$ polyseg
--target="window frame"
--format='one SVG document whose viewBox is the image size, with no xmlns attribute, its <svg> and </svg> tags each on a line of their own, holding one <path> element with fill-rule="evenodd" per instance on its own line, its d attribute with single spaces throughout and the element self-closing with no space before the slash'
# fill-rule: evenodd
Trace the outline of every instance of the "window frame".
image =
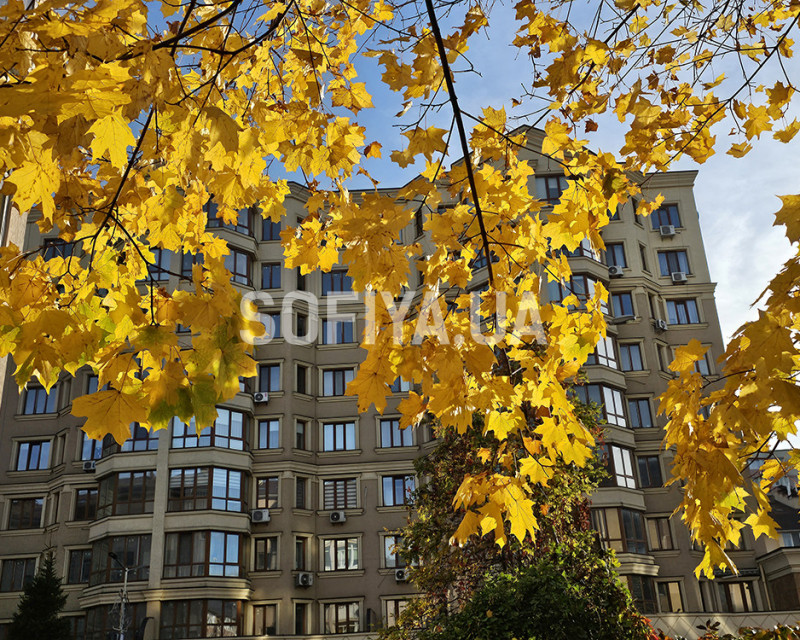
<svg viewBox="0 0 800 640">
<path fill-rule="evenodd" d="M 154 509 L 156 481 L 156 469 L 148 469 L 147 470 L 121 471 L 105 477 L 100 480 L 97 510 L 97 519 L 112 516 L 126 516 L 153 513 Z M 123 490 L 122 485 L 123 477 L 127 477 L 127 487 Z M 129 499 L 121 499 L 120 495 L 122 491 L 127 495 Z M 141 478 L 141 487 L 135 486 Z M 107 498 L 111 502 L 104 502 Z"/>
<path fill-rule="evenodd" d="M 167 531 L 164 535 L 162 578 L 166 580 L 205 577 L 242 578 L 245 574 L 243 546 L 244 538 L 243 533 L 218 530 L 204 530 Z M 219 537 L 221 537 L 221 561 L 215 561 L 214 547 L 220 547 Z M 215 568 L 221 566 L 221 573 L 217 573 Z M 174 548 L 169 548 L 174 540 Z M 184 547 L 188 544 L 188 550 Z"/>
<path fill-rule="evenodd" d="M 320 369 L 321 384 L 319 389 L 321 397 L 344 397 L 346 393 L 347 385 L 355 379 L 356 373 L 356 366 L 348 367 L 328 367 Z M 329 374 L 333 377 L 328 381 Z"/>
<path fill-rule="evenodd" d="M 322 443 L 321 452 L 326 453 L 330 453 L 348 451 L 352 452 L 357 451 L 359 446 L 358 439 L 358 422 L 354 419 L 342 419 L 335 421 L 326 421 L 322 422 L 321 427 Z"/>
<path fill-rule="evenodd" d="M 671 325 L 679 326 L 683 325 L 700 324 L 701 322 L 699 311 L 699 306 L 696 298 L 679 298 L 675 299 L 670 299 L 666 300 L 667 322 Z M 689 303 L 693 306 L 693 311 L 690 307 Z M 681 320 L 685 317 L 685 321 Z"/>
<path fill-rule="evenodd" d="M 641 398 L 633 398 L 627 397 L 629 424 L 632 429 L 647 428 L 653 428 L 657 426 L 653 416 L 649 397 Z M 647 407 L 647 419 L 650 424 L 642 424 L 642 406 Z M 636 410 L 631 409 L 634 405 Z"/>
<path fill-rule="evenodd" d="M 28 584 L 34 579 L 38 571 L 38 556 L 24 556 L 22 557 L 9 557 L 3 558 L 0 562 L 0 593 L 9 593 L 23 591 Z M 11 569 L 7 569 L 10 565 Z"/>
<path fill-rule="evenodd" d="M 359 633 L 361 629 L 361 618 L 362 602 L 359 600 L 348 600 L 346 601 L 324 602 L 320 603 L 322 610 L 322 621 L 321 630 L 324 634 L 331 635 L 337 635 L 351 633 Z M 329 612 L 333 612 L 332 626 L 329 622 Z M 346 616 L 340 619 L 340 614 L 345 607 Z"/>
<path fill-rule="evenodd" d="M 222 448 L 237 451 L 248 451 L 248 416 L 244 411 L 217 406 L 217 417 L 214 424 L 205 428 L 198 434 L 192 417 L 188 425 L 173 417 L 170 437 L 170 449 L 188 449 L 212 447 Z M 227 413 L 227 424 L 220 423 L 220 419 Z M 234 423 L 234 416 L 240 417 L 240 422 Z"/>
<path fill-rule="evenodd" d="M 628 268 L 624 242 L 618 242 L 606 243 L 605 256 L 606 266 L 616 266 L 622 268 Z"/>
<path fill-rule="evenodd" d="M 354 477 L 342 477 L 340 478 L 327 478 L 322 480 L 320 487 L 322 494 L 322 501 L 323 511 L 332 511 L 354 509 L 359 508 L 360 499 L 358 478 Z"/>
<path fill-rule="evenodd" d="M 626 291 L 622 292 L 610 292 L 610 298 L 611 310 L 614 317 L 621 317 L 629 315 L 635 316 L 635 313 L 633 299 L 633 295 L 631 291 Z M 618 299 L 620 302 L 619 304 L 621 313 L 617 314 L 617 303 Z M 629 305 L 630 307 L 630 313 L 625 313 L 625 307 Z M 627 296 L 627 305 L 626 303 L 625 296 Z"/>
<path fill-rule="evenodd" d="M 639 485 L 641 489 L 652 488 L 663 488 L 663 473 L 662 473 L 660 456 L 652 453 L 647 455 L 638 455 L 636 462 L 639 479 Z"/>
<path fill-rule="evenodd" d="M 279 450 L 281 447 L 281 422 L 280 418 L 264 418 L 257 421 L 256 445 L 255 449 L 264 451 L 267 450 Z"/>
<path fill-rule="evenodd" d="M 414 439 L 414 433 L 411 426 L 400 429 L 400 417 L 382 416 L 378 418 L 379 442 L 379 448 L 390 449 L 405 448 L 415 446 Z"/>
<path fill-rule="evenodd" d="M 89 547 L 77 549 L 73 548 L 68 549 L 68 557 L 65 584 L 88 584 L 91 572 L 92 558 L 92 549 Z M 77 580 L 74 573 L 77 569 Z M 77 562 L 73 562 L 73 558 L 77 558 Z"/>
<path fill-rule="evenodd" d="M 23 497 L 13 498 L 9 500 L 9 512 L 6 530 L 20 530 L 41 529 L 43 524 L 45 501 L 44 497 L 32 496 L 34 497 Z M 12 526 L 15 519 L 17 520 L 16 526 Z M 15 514 L 15 507 L 20 512 Z"/>
<path fill-rule="evenodd" d="M 381 476 L 381 506 L 386 507 L 406 507 L 413 504 L 413 494 L 416 489 L 416 477 L 411 473 L 406 474 L 396 474 Z M 398 501 L 399 495 L 402 495 L 402 501 Z M 391 489 L 387 495 L 388 488 Z M 389 495 L 391 499 L 387 499 Z"/>
<path fill-rule="evenodd" d="M 348 294 L 353 292 L 352 285 L 352 279 L 348 274 L 347 269 L 333 269 L 328 272 L 322 272 L 322 296 Z"/>
<path fill-rule="evenodd" d="M 58 412 L 58 384 L 53 385 L 49 393 L 45 389 L 43 386 L 35 383 L 29 383 L 22 397 L 21 415 L 43 415 L 54 414 Z"/>
<path fill-rule="evenodd" d="M 197 467 L 175 467 L 169 469 L 166 513 L 175 513 L 209 510 L 236 513 L 246 512 L 247 475 L 240 470 L 211 466 L 199 466 Z M 232 481 L 234 474 L 238 474 L 238 481 Z M 205 476 L 205 484 L 201 481 Z M 192 508 L 185 508 L 190 504 Z"/>
<path fill-rule="evenodd" d="M 255 495 L 256 495 L 255 504 L 255 509 L 276 509 L 280 507 L 280 503 L 281 481 L 280 476 L 274 475 L 256 476 L 254 483 Z"/>
<path fill-rule="evenodd" d="M 672 249 L 657 251 L 660 277 L 670 277 L 674 273 L 678 273 L 682 272 L 688 275 L 692 275 L 687 249 Z"/>
<path fill-rule="evenodd" d="M 14 471 L 20 472 L 27 471 L 44 471 L 50 468 L 52 445 L 52 439 L 34 439 L 15 441 L 16 451 L 14 466 Z M 32 465 L 32 459 L 35 455 L 35 464 Z M 24 463 L 21 468 L 20 464 L 24 459 Z"/>
<path fill-rule="evenodd" d="M 195 637 L 204 638 L 227 637 L 239 637 L 243 629 L 243 604 L 241 600 L 214 598 L 197 598 L 178 600 L 166 600 L 162 602 L 159 623 L 159 638 L 186 638 Z M 227 621 L 225 610 L 231 605 L 235 606 L 235 620 L 233 624 Z M 219 615 L 211 611 L 212 603 L 219 603 Z M 178 619 L 182 607 L 186 614 L 185 623 Z M 199 621 L 198 625 L 190 623 L 193 618 Z M 208 622 L 216 618 L 222 622 L 216 623 Z M 197 605 L 199 606 L 199 616 L 197 611 L 192 609 Z M 195 631 L 201 635 L 194 635 Z"/>
<path fill-rule="evenodd" d="M 230 253 L 225 256 L 224 265 L 227 270 L 231 273 L 231 281 L 244 286 L 252 287 L 252 272 L 253 256 L 248 252 L 229 245 Z"/>
<path fill-rule="evenodd" d="M 669 516 L 646 516 L 646 522 L 648 541 L 648 547 L 651 552 L 664 551 L 670 551 L 676 549 L 674 538 L 671 527 Z"/>
<path fill-rule="evenodd" d="M 662 205 L 651 213 L 652 230 L 659 231 L 661 226 L 673 226 L 677 229 L 683 228 L 682 225 L 679 207 L 677 203 L 662 203 Z"/>
<path fill-rule="evenodd" d="M 261 286 L 262 290 L 268 290 L 281 289 L 282 283 L 282 274 L 283 266 L 281 262 L 265 262 L 261 264 Z"/>
<path fill-rule="evenodd" d="M 644 354 L 641 342 L 624 342 L 618 344 L 619 348 L 620 364 L 620 370 L 627 372 L 637 372 L 646 370 L 644 359 Z"/>
<path fill-rule="evenodd" d="M 361 543 L 360 536 L 354 535 L 349 535 L 344 537 L 325 537 L 320 540 L 321 554 L 320 570 L 327 573 L 334 572 L 356 571 L 362 568 L 361 563 Z"/>
</svg>

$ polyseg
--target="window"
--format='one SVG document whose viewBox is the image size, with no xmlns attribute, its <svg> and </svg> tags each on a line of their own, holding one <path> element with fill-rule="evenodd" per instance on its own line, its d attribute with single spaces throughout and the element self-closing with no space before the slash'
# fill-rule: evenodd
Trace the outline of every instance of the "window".
<svg viewBox="0 0 800 640">
<path fill-rule="evenodd" d="M 624 371 L 640 371 L 644 369 L 642 360 L 641 347 L 639 343 L 634 343 L 630 344 L 620 344 L 620 353 L 621 369 Z"/>
<path fill-rule="evenodd" d="M 726 613 L 737 613 L 755 611 L 755 600 L 753 592 L 753 583 L 750 581 L 733 581 L 731 582 L 718 582 L 717 586 L 720 598 L 720 603 L 722 611 Z"/>
<path fill-rule="evenodd" d="M 67 580 L 68 584 L 88 583 L 89 579 L 92 561 L 92 554 L 91 549 L 82 549 L 80 550 L 71 550 L 69 553 L 69 564 Z"/>
<path fill-rule="evenodd" d="M 407 447 L 413 445 L 413 433 L 411 427 L 400 429 L 400 422 L 399 418 L 380 419 L 381 443 L 381 447 L 387 448 L 394 447 Z"/>
<path fill-rule="evenodd" d="M 97 514 L 98 519 L 108 516 L 152 513 L 155 493 L 156 471 L 129 472 L 121 472 L 104 478 L 100 481 Z"/>
<path fill-rule="evenodd" d="M 348 478 L 344 479 L 323 480 L 323 510 L 337 510 L 357 508 L 357 482 L 355 478 Z"/>
<path fill-rule="evenodd" d="M 299 476 L 295 477 L 295 508 L 300 509 L 306 509 L 307 507 L 306 494 L 307 478 Z"/>
<path fill-rule="evenodd" d="M 606 264 L 609 266 L 627 267 L 627 263 L 623 243 L 610 243 L 606 245 Z"/>
<path fill-rule="evenodd" d="M 92 520 L 96 517 L 98 498 L 98 489 L 94 488 L 80 489 L 76 490 L 76 496 L 74 516 L 74 520 Z"/>
<path fill-rule="evenodd" d="M 223 219 L 218 217 L 218 206 L 215 201 L 210 200 L 203 206 L 208 216 L 207 228 L 223 228 L 247 235 L 250 235 L 250 220 L 252 209 L 248 207 L 239 210 L 236 222 L 232 224 L 230 223 L 225 223 Z"/>
<path fill-rule="evenodd" d="M 677 204 L 663 204 L 660 208 L 656 210 L 651 214 L 652 228 L 655 230 L 659 230 L 660 226 L 666 226 L 671 225 L 679 228 L 681 225 Z"/>
<path fill-rule="evenodd" d="M 185 278 L 192 278 L 193 267 L 195 264 L 202 265 L 204 264 L 204 254 L 193 254 L 184 252 L 181 257 L 181 276 Z"/>
<path fill-rule="evenodd" d="M 307 556 L 308 542 L 308 538 L 304 537 L 295 537 L 295 550 L 294 569 L 303 571 L 306 570 L 307 564 L 306 560 Z"/>
<path fill-rule="evenodd" d="M 225 258 L 225 267 L 231 274 L 233 282 L 249 286 L 252 284 L 251 279 L 251 256 L 246 252 L 230 247 L 229 248 L 230 253 Z"/>
<path fill-rule="evenodd" d="M 329 369 L 322 372 L 323 381 L 322 396 L 344 396 L 347 384 L 353 380 L 355 376 L 355 368 L 342 368 L 340 369 Z"/>
<path fill-rule="evenodd" d="M 280 241 L 281 222 L 279 221 L 275 222 L 269 219 L 262 219 L 262 241 Z"/>
<path fill-rule="evenodd" d="M 217 418 L 214 425 L 203 429 L 198 436 L 193 418 L 188 426 L 175 418 L 173 421 L 172 448 L 192 448 L 213 446 L 241 451 L 245 449 L 245 435 L 246 419 L 243 412 L 217 407 Z"/>
<path fill-rule="evenodd" d="M 26 471 L 47 469 L 49 467 L 50 441 L 26 441 L 18 443 L 18 447 L 15 468 L 16 471 Z"/>
<path fill-rule="evenodd" d="M 680 299 L 678 300 L 670 300 L 666 301 L 668 320 L 669 324 L 691 324 L 700 322 L 697 305 L 695 299 Z"/>
<path fill-rule="evenodd" d="M 261 337 L 266 340 L 276 339 L 282 337 L 281 328 L 281 314 L 278 312 L 271 312 L 273 313 L 263 314 L 266 315 L 264 324 L 265 332 Z"/>
<path fill-rule="evenodd" d="M 568 185 L 567 180 L 564 176 L 559 175 L 546 176 L 536 177 L 536 193 L 538 198 L 545 201 L 549 204 L 557 204 L 564 190 L 566 190 Z"/>
<path fill-rule="evenodd" d="M 327 452 L 332 451 L 355 450 L 356 446 L 355 427 L 355 422 L 339 422 L 335 423 L 325 423 L 323 426 L 323 451 Z"/>
<path fill-rule="evenodd" d="M 57 406 L 57 387 L 54 386 L 48 394 L 43 387 L 31 383 L 25 391 L 23 406 L 23 414 L 28 415 L 51 413 L 55 413 Z"/>
<path fill-rule="evenodd" d="M 44 503 L 44 498 L 21 498 L 11 500 L 8 526 L 8 530 L 33 529 L 40 528 Z"/>
<path fill-rule="evenodd" d="M 658 252 L 658 256 L 660 272 L 661 276 L 669 276 L 673 273 L 682 272 L 687 274 L 691 273 L 689 268 L 687 254 L 686 250 L 676 250 L 672 251 L 666 251 Z"/>
<path fill-rule="evenodd" d="M 655 517 L 647 519 L 647 523 L 649 547 L 652 551 L 670 550 L 674 548 L 668 517 Z"/>
<path fill-rule="evenodd" d="M 324 604 L 323 612 L 324 614 L 324 633 L 331 634 L 359 633 L 359 615 L 360 607 L 358 602 L 340 602 L 338 603 L 330 603 Z"/>
<path fill-rule="evenodd" d="M 119 583 L 124 581 L 124 570 L 108 555 L 112 552 L 123 566 L 133 568 L 128 573 L 128 581 L 145 581 L 149 579 L 151 535 L 121 535 L 102 539 L 94 543 L 92 549 L 92 563 L 89 583 L 93 586 L 105 583 Z"/>
<path fill-rule="evenodd" d="M 160 619 L 160 633 L 158 637 L 164 640 L 176 640 L 186 638 L 202 638 L 235 637 L 241 635 L 241 602 L 233 600 L 229 600 L 207 599 L 209 600 L 188 600 L 166 601 L 162 603 Z"/>
<path fill-rule="evenodd" d="M 644 613 L 652 613 L 657 611 L 656 606 L 655 594 L 653 584 L 653 580 L 650 576 L 629 575 L 627 578 L 629 587 L 634 603 L 638 610 Z"/>
<path fill-rule="evenodd" d="M 102 456 L 107 456 L 118 452 L 149 451 L 157 450 L 160 434 L 157 430 L 151 431 L 146 428 L 141 426 L 137 423 L 133 423 L 130 428 L 131 436 L 122 446 L 118 445 L 112 436 L 107 435 L 102 442 Z"/>
<path fill-rule="evenodd" d="M 167 511 L 174 512 L 212 509 L 235 512 L 243 512 L 244 479 L 241 471 L 210 467 L 171 469 L 170 474 Z"/>
<path fill-rule="evenodd" d="M 306 365 L 296 364 L 296 389 L 297 393 L 308 394 L 308 373 L 309 369 Z"/>
<path fill-rule="evenodd" d="M 261 509 L 267 508 L 268 509 L 277 508 L 279 504 L 279 478 L 276 476 L 265 477 L 257 478 L 256 483 L 256 508 Z"/>
<path fill-rule="evenodd" d="M 780 543 L 782 547 L 800 547 L 800 531 L 780 531 Z"/>
<path fill-rule="evenodd" d="M 617 221 L 621 220 L 620 213 L 621 207 L 619 204 L 613 212 L 609 211 L 609 220 L 612 221 Z"/>
<path fill-rule="evenodd" d="M 109 638 L 118 638 L 118 633 L 113 629 L 118 626 L 117 609 L 112 605 L 91 607 L 87 612 L 85 623 L 86 635 L 75 637 L 75 640 L 109 640 Z M 131 620 L 138 624 L 146 617 L 146 602 L 135 602 L 126 604 L 126 616 L 129 611 Z"/>
<path fill-rule="evenodd" d="M 188 532 L 166 533 L 165 538 L 164 567 L 164 578 L 177 578 L 211 576 L 240 577 L 243 572 L 240 562 L 241 554 L 241 535 L 237 533 L 230 533 L 219 531 L 194 531 Z"/>
<path fill-rule="evenodd" d="M 298 337 L 306 337 L 308 333 L 308 315 L 301 313 L 296 314 L 295 331 L 295 335 Z"/>
<path fill-rule="evenodd" d="M 2 572 L 0 575 L 0 592 L 21 591 L 33 580 L 36 570 L 36 557 L 24 558 L 6 559 L 2 561 Z"/>
<path fill-rule="evenodd" d="M 153 262 L 147 263 L 147 268 L 149 277 L 154 280 L 168 280 L 170 275 L 172 252 L 158 247 L 149 247 L 154 257 Z"/>
<path fill-rule="evenodd" d="M 256 538 L 254 542 L 254 571 L 274 571 L 278 570 L 278 536 L 270 536 L 268 537 Z"/>
<path fill-rule="evenodd" d="M 353 537 L 351 538 L 341 538 L 324 540 L 323 545 L 323 571 L 329 571 L 353 570 L 358 569 L 359 564 L 358 559 L 358 538 Z"/>
<path fill-rule="evenodd" d="M 634 489 L 636 488 L 636 483 L 634 475 L 632 452 L 628 449 L 613 445 L 606 445 L 606 465 L 611 476 L 606 485 L 616 486 Z"/>
<path fill-rule="evenodd" d="M 603 413 L 603 417 L 607 423 L 623 427 L 627 426 L 624 414 L 623 401 L 622 393 L 618 390 L 604 385 L 594 384 L 586 384 L 586 385 L 574 387 L 572 391 L 582 403 L 586 404 L 595 403 L 601 406 Z"/>
<path fill-rule="evenodd" d="M 400 550 L 402 543 L 402 536 L 398 535 L 387 535 L 383 537 L 384 547 L 384 566 L 387 568 L 401 568 L 406 566 L 405 560 L 401 555 Z"/>
<path fill-rule="evenodd" d="M 296 286 L 297 290 L 302 291 L 306 291 L 307 289 L 306 279 L 306 275 L 301 273 L 301 268 L 297 266 L 296 271 Z"/>
<path fill-rule="evenodd" d="M 385 617 L 386 627 L 391 627 L 396 625 L 402 613 L 408 605 L 408 601 L 405 599 L 389 599 L 385 601 Z"/>
<path fill-rule="evenodd" d="M 308 445 L 307 444 L 308 422 L 304 420 L 296 420 L 295 439 L 295 447 L 300 450 L 306 450 Z"/>
<path fill-rule="evenodd" d="M 50 260 L 57 257 L 64 258 L 68 258 L 72 256 L 74 252 L 75 243 L 68 243 L 59 238 L 49 238 L 44 240 L 43 253 L 44 260 Z"/>
<path fill-rule="evenodd" d="M 279 263 L 266 263 L 262 265 L 262 279 L 261 283 L 262 289 L 281 289 L 281 279 L 282 265 Z"/>
<path fill-rule="evenodd" d="M 253 635 L 257 636 L 270 635 L 277 635 L 277 604 L 253 605 Z"/>
<path fill-rule="evenodd" d="M 639 244 L 639 248 L 641 264 L 643 271 L 649 273 L 649 269 L 647 255 L 647 249 L 644 244 Z"/>
<path fill-rule="evenodd" d="M 422 211 L 422 204 L 414 211 L 414 225 L 415 237 L 418 238 L 423 235 L 424 231 L 424 217 Z"/>
<path fill-rule="evenodd" d="M 263 364 L 259 366 L 259 391 L 264 392 L 275 392 L 281 390 L 280 377 L 280 364 Z"/>
<path fill-rule="evenodd" d="M 670 581 L 666 582 L 656 582 L 659 608 L 661 613 L 672 612 L 678 613 L 684 611 L 682 601 L 680 585 L 679 581 Z"/>
<path fill-rule="evenodd" d="M 630 421 L 631 428 L 650 428 L 654 426 L 651 413 L 650 403 L 648 398 L 628 399 L 628 409 Z"/>
<path fill-rule="evenodd" d="M 573 275 L 570 279 L 569 283 L 558 281 L 548 281 L 548 287 L 549 297 L 552 302 L 562 301 L 568 296 L 573 295 L 577 298 L 580 304 L 584 304 L 593 297 L 597 281 L 595 278 L 584 275 Z M 607 303 L 601 303 L 601 310 L 607 314 Z"/>
<path fill-rule="evenodd" d="M 348 344 L 354 342 L 354 324 L 352 320 L 334 320 L 324 318 L 322 321 L 322 344 Z"/>
<path fill-rule="evenodd" d="M 642 488 L 662 487 L 663 483 L 659 458 L 658 454 L 651 456 L 640 456 L 637 458 L 640 484 Z"/>
<path fill-rule="evenodd" d="M 645 537 L 644 517 L 641 512 L 623 508 L 598 508 L 591 511 L 592 524 L 604 548 L 620 552 L 647 554 L 647 545 Z"/>
<path fill-rule="evenodd" d="M 594 247 L 589 238 L 583 238 L 574 250 L 568 250 L 564 246 L 559 252 L 571 258 L 584 257 L 598 261 L 600 260 L 599 253 Z"/>
<path fill-rule="evenodd" d="M 346 293 L 352 291 L 352 280 L 345 270 L 335 270 L 328 273 L 322 273 L 322 296 L 339 293 Z"/>
<path fill-rule="evenodd" d="M 614 317 L 630 316 L 634 315 L 632 296 L 630 292 L 625 292 L 623 293 L 612 293 L 611 296 L 612 309 Z"/>
<path fill-rule="evenodd" d="M 97 460 L 101 459 L 103 444 L 102 440 L 96 440 L 89 438 L 85 431 L 81 431 L 81 461 Z"/>
<path fill-rule="evenodd" d="M 413 383 L 405 380 L 398 376 L 390 386 L 392 393 L 407 393 L 413 389 Z"/>
<path fill-rule="evenodd" d="M 703 357 L 696 361 L 694 365 L 694 371 L 702 375 L 711 375 L 711 369 L 708 351 L 703 356 Z"/>
<path fill-rule="evenodd" d="M 86 619 L 85 615 L 81 615 L 77 616 L 63 616 L 68 621 L 69 627 L 69 631 L 68 636 L 70 640 L 86 640 Z M 0 634 L 0 638 L 2 638 L 2 634 Z"/>
<path fill-rule="evenodd" d="M 387 476 L 382 478 L 383 500 L 383 506 L 397 506 L 411 504 L 413 501 L 413 492 L 415 488 L 415 480 L 413 475 L 396 475 L 394 476 Z"/>
<path fill-rule="evenodd" d="M 260 420 L 258 426 L 258 449 L 277 449 L 280 445 L 280 421 L 276 419 Z"/>
<path fill-rule="evenodd" d="M 614 339 L 609 335 L 604 338 L 601 337 L 597 344 L 595 351 L 587 358 L 586 365 L 602 365 L 618 369 L 614 346 Z"/>
</svg>

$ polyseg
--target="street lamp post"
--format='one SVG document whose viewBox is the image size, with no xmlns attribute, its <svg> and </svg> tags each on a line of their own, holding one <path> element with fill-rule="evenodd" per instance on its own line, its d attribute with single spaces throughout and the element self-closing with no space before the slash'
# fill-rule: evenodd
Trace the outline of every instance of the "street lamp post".
<svg viewBox="0 0 800 640">
<path fill-rule="evenodd" d="M 123 572 L 123 586 L 120 595 L 120 609 L 119 624 L 117 629 L 114 630 L 118 632 L 118 640 L 126 640 L 127 625 L 126 614 L 126 605 L 128 596 L 127 591 L 128 573 L 135 568 L 125 566 L 114 552 L 109 552 L 108 556 L 119 565 Z"/>
</svg>

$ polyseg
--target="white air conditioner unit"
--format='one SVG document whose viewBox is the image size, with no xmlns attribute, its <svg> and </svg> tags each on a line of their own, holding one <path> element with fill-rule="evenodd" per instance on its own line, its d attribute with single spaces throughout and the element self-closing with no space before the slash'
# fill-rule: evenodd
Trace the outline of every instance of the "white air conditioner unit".
<svg viewBox="0 0 800 640">
<path fill-rule="evenodd" d="M 255 509 L 250 512 L 251 521 L 255 523 L 266 523 L 270 521 L 270 516 L 269 509 Z"/>
<path fill-rule="evenodd" d="M 621 266 L 613 265 L 608 267 L 609 277 L 614 278 L 623 276 L 623 269 Z"/>
<path fill-rule="evenodd" d="M 671 225 L 661 225 L 659 230 L 661 238 L 672 237 L 676 235 L 676 231 L 675 226 Z"/>
<path fill-rule="evenodd" d="M 395 580 L 398 582 L 407 582 L 409 578 L 409 574 L 407 568 L 399 568 L 395 570 Z"/>
<path fill-rule="evenodd" d="M 269 396 L 267 392 L 255 392 L 253 396 L 254 403 L 261 404 L 265 404 L 269 401 Z"/>
<path fill-rule="evenodd" d="M 675 284 L 686 283 L 688 279 L 686 272 L 672 272 L 671 274 L 672 282 Z"/>
<path fill-rule="evenodd" d="M 308 587 L 312 586 L 313 582 L 313 574 L 308 572 L 302 572 L 295 575 L 295 587 Z"/>
<path fill-rule="evenodd" d="M 665 331 L 668 329 L 668 325 L 666 321 L 662 319 L 656 319 L 655 322 L 655 326 L 657 330 L 661 331 Z"/>
<path fill-rule="evenodd" d="M 83 464 L 83 471 L 89 473 L 93 473 L 96 469 L 96 461 L 92 460 L 88 460 L 90 461 L 84 461 Z"/>
<path fill-rule="evenodd" d="M 329 514 L 329 518 L 331 523 L 342 523 L 346 521 L 346 515 L 344 511 L 334 511 Z"/>
</svg>

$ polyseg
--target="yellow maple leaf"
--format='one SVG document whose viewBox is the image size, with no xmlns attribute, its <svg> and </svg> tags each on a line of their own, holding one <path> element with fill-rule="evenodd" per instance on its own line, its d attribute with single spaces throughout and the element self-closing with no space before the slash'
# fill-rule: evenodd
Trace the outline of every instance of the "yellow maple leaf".
<svg viewBox="0 0 800 640">
<path fill-rule="evenodd" d="M 127 147 L 135 145 L 136 141 L 129 127 L 118 113 L 114 112 L 98 120 L 90 127 L 88 132 L 95 135 L 90 145 L 95 162 L 101 160 L 107 152 L 110 163 L 115 167 L 120 169 L 125 167 L 128 162 Z"/>
<path fill-rule="evenodd" d="M 131 435 L 130 428 L 132 423 L 145 421 L 148 412 L 144 398 L 139 393 L 133 394 L 126 393 L 116 390 L 105 390 L 76 398 L 73 402 L 72 411 L 73 415 L 80 417 L 86 417 L 86 421 L 82 428 L 90 438 L 99 440 L 106 434 L 111 434 L 119 445 L 123 444 Z"/>
</svg>

